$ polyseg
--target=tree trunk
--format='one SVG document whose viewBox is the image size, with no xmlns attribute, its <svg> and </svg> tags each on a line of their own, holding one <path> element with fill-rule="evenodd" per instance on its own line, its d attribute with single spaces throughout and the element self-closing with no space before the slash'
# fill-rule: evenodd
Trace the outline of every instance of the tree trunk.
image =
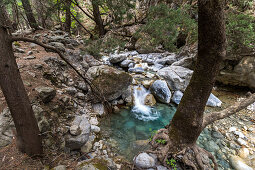
<svg viewBox="0 0 255 170">
<path fill-rule="evenodd" d="M 44 3 L 45 3 L 44 0 L 34 0 L 33 3 L 35 5 L 35 9 L 36 9 L 38 15 L 37 18 L 38 16 L 38 21 L 41 27 L 42 26 L 44 28 L 46 28 L 45 13 L 46 13 Z"/>
<path fill-rule="evenodd" d="M 29 99 L 23 84 L 13 52 L 12 45 L 11 36 L 7 33 L 7 29 L 0 25 L 0 52 L 1 50 L 0 57 L 0 86 L 2 90 L 6 100 L 9 108 L 16 128 L 17 134 L 17 143 L 19 150 L 31 156 L 38 155 L 42 154 L 42 145 L 41 138 L 39 135 L 39 130 L 36 119 L 33 112 Z M 0 23 L 7 23 L 1 10 L 0 10 Z"/>
<path fill-rule="evenodd" d="M 169 137 L 176 147 L 176 148 L 181 149 L 185 147 L 194 145 L 198 137 L 203 129 L 202 125 L 203 121 L 203 114 L 205 109 L 206 103 L 214 85 L 216 77 L 219 72 L 219 68 L 220 64 L 225 56 L 226 50 L 226 41 L 224 17 L 224 11 L 222 3 L 222 0 L 210 0 L 206 1 L 202 0 L 198 0 L 198 56 L 196 66 L 192 77 L 190 82 L 178 107 L 177 111 L 170 124 L 169 129 Z"/>
<path fill-rule="evenodd" d="M 93 13 L 94 19 L 96 23 L 96 26 L 98 30 L 99 36 L 101 37 L 105 35 L 106 31 L 104 28 L 103 22 L 101 16 L 99 8 L 99 4 L 98 6 L 97 1 L 93 0 L 92 1 Z"/>
<path fill-rule="evenodd" d="M 71 29 L 71 10 L 70 12 L 71 5 L 71 1 L 70 0 L 66 0 L 65 6 L 66 12 L 65 17 L 66 15 L 65 20 L 64 30 L 69 33 L 70 33 Z"/>
<path fill-rule="evenodd" d="M 29 0 L 21 0 L 22 2 L 23 8 L 24 6 L 25 13 L 27 17 L 30 27 L 35 29 L 36 30 L 38 29 L 38 25 L 34 17 L 34 15 L 32 11 L 31 4 L 30 6 Z"/>
<path fill-rule="evenodd" d="M 16 1 L 13 1 L 12 4 L 12 16 L 14 24 L 13 22 L 13 27 L 16 31 L 18 29 L 19 21 L 18 11 Z"/>
</svg>

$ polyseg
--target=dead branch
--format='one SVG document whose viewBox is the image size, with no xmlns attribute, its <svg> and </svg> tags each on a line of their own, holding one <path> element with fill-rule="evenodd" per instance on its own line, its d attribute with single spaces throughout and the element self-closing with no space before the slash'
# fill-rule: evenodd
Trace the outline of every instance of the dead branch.
<svg viewBox="0 0 255 170">
<path fill-rule="evenodd" d="M 51 50 L 59 55 L 61 59 L 65 61 L 77 74 L 80 77 L 89 85 L 93 93 L 97 98 L 98 99 L 103 103 L 109 113 L 111 113 L 111 107 L 109 103 L 105 98 L 103 94 L 101 93 L 100 89 L 97 88 L 92 82 L 76 69 L 74 65 L 67 60 L 62 52 L 58 49 L 52 46 L 47 45 L 43 43 L 30 38 L 24 37 L 12 37 L 11 40 L 11 42 L 17 41 L 21 41 L 34 43 L 39 45 L 46 49 L 47 49 Z"/>
<path fill-rule="evenodd" d="M 249 93 L 247 98 L 241 101 L 236 103 L 233 105 L 219 112 L 214 112 L 207 115 L 205 115 L 203 122 L 203 128 L 217 120 L 219 120 L 230 116 L 244 109 L 251 104 L 255 102 L 255 93 L 253 94 Z"/>
</svg>

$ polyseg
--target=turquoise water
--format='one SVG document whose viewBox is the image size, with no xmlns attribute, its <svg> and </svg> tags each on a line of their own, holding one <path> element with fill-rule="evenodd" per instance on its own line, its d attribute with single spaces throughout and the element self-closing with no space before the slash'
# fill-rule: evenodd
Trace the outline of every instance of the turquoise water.
<svg viewBox="0 0 255 170">
<path fill-rule="evenodd" d="M 122 109 L 120 113 L 111 115 L 111 116 L 102 122 L 101 127 L 103 134 L 110 138 L 116 140 L 118 148 L 118 153 L 124 156 L 129 159 L 132 159 L 134 155 L 140 151 L 146 149 L 146 145 L 142 145 L 150 138 L 152 131 L 160 129 L 169 124 L 170 121 L 173 117 L 176 111 L 176 107 L 163 104 L 158 104 L 152 108 L 152 112 L 155 112 L 159 118 L 155 120 L 145 121 L 139 119 L 140 115 L 136 112 L 134 112 L 130 109 Z"/>
</svg>

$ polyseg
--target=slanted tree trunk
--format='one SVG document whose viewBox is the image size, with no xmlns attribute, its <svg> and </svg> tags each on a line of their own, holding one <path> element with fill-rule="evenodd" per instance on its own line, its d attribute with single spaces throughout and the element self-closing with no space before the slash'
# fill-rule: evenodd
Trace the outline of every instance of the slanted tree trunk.
<svg viewBox="0 0 255 170">
<path fill-rule="evenodd" d="M 65 20 L 64 29 L 66 32 L 70 33 L 71 29 L 71 10 L 70 12 L 71 5 L 71 1 L 70 0 L 66 0 L 65 5 L 66 12 L 65 16 Z"/>
<path fill-rule="evenodd" d="M 16 31 L 18 29 L 19 21 L 18 11 L 16 1 L 14 0 L 12 3 L 12 16 L 14 24 L 13 22 L 13 27 Z"/>
<path fill-rule="evenodd" d="M 98 30 L 99 36 L 101 37 L 105 35 L 106 31 L 103 24 L 103 20 L 102 20 L 99 8 L 98 2 L 96 0 L 92 0 L 93 14 L 95 22 L 96 22 L 96 26 Z"/>
<path fill-rule="evenodd" d="M 36 30 L 39 28 L 34 16 L 31 6 L 29 2 L 29 0 L 21 0 L 22 2 L 22 4 L 24 8 L 27 19 L 31 28 L 34 28 Z"/>
<path fill-rule="evenodd" d="M 13 53 L 11 37 L 8 33 L 4 25 L 6 21 L 2 12 L 0 9 L 0 52 L 1 50 L 0 57 L 0 86 L 2 90 L 6 100 L 9 108 L 16 128 L 17 136 L 17 143 L 19 150 L 31 156 L 39 155 L 42 154 L 42 145 L 41 138 L 39 135 L 39 130 L 36 119 L 34 114 L 27 94 L 23 84 L 15 58 Z"/>
<path fill-rule="evenodd" d="M 38 19 L 39 25 L 43 27 L 44 28 L 46 28 L 45 14 L 46 12 L 44 8 L 45 8 L 44 3 L 45 5 L 45 1 L 43 0 L 34 0 L 33 3 L 35 6 L 35 8 L 37 12 L 38 16 L 37 15 Z"/>
</svg>

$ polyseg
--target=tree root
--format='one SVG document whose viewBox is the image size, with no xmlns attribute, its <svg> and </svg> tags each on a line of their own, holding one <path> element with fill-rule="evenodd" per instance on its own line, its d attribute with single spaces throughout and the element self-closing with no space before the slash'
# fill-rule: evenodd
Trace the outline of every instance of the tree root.
<svg viewBox="0 0 255 170">
<path fill-rule="evenodd" d="M 148 153 L 156 154 L 159 160 L 164 166 L 170 166 L 168 165 L 167 165 L 167 161 L 170 157 L 174 159 L 179 161 L 177 162 L 181 162 L 186 166 L 188 166 L 195 170 L 202 169 L 200 170 L 211 169 L 212 167 L 210 164 L 210 161 L 205 159 L 207 157 L 212 160 L 213 164 L 213 170 L 218 170 L 218 166 L 216 161 L 213 155 L 209 152 L 200 147 L 195 144 L 191 146 L 183 146 L 182 148 L 178 148 L 178 146 L 175 146 L 168 136 L 168 130 L 166 129 L 160 129 L 153 137 L 151 142 L 150 143 L 152 147 L 152 150 L 145 151 Z M 164 144 L 157 142 L 158 139 L 166 140 Z M 177 150 L 180 150 L 177 152 L 173 152 Z"/>
</svg>

